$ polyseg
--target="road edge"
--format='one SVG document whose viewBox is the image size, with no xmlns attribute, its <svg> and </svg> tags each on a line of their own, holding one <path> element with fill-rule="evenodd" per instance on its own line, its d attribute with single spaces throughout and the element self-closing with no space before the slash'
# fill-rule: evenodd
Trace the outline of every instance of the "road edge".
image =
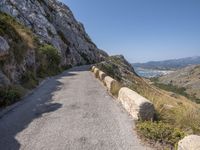
<svg viewBox="0 0 200 150">
<path fill-rule="evenodd" d="M 11 105 L 1 109 L 0 112 L 0 119 L 1 119 L 7 114 L 13 110 L 27 101 L 26 99 L 25 101 L 25 98 L 33 94 L 34 94 L 35 91 L 43 85 L 49 80 L 54 77 L 49 77 L 41 81 L 37 87 L 33 89 L 28 92 L 22 97 L 21 97 L 19 101 Z"/>
</svg>

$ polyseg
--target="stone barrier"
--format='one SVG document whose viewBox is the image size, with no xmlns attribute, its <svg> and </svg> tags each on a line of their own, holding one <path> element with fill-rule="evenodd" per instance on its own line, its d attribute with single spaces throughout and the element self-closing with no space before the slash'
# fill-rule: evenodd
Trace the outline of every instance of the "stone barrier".
<svg viewBox="0 0 200 150">
<path fill-rule="evenodd" d="M 106 75 L 103 71 L 99 71 L 99 78 L 102 82 L 106 76 Z"/>
<path fill-rule="evenodd" d="M 122 104 L 124 108 L 128 111 L 135 121 L 136 120 L 140 120 L 144 121 L 147 120 L 151 120 L 153 119 L 155 114 L 155 110 L 153 104 L 148 100 L 137 93 L 128 88 L 124 87 L 119 90 L 118 99 Z"/>
<path fill-rule="evenodd" d="M 95 67 L 94 72 L 96 78 L 100 77 L 99 76 L 99 72 L 100 70 L 99 69 Z"/>
<path fill-rule="evenodd" d="M 118 82 L 109 76 L 106 76 L 103 81 L 106 86 L 107 87 L 109 92 L 115 96 L 117 96 L 120 88 L 120 86 Z"/>
<path fill-rule="evenodd" d="M 105 85 L 110 93 L 115 96 L 118 96 L 118 100 L 122 103 L 123 107 L 128 111 L 133 118 L 133 119 L 138 120 L 153 120 L 155 114 L 155 110 L 153 104 L 148 100 L 137 93 L 128 88 L 125 87 L 121 88 L 119 82 L 109 76 L 106 76 L 106 74 L 97 68 L 93 66 L 92 69 L 92 70 L 94 73 L 96 78 L 99 78 Z"/>
<path fill-rule="evenodd" d="M 91 70 L 93 72 L 95 71 L 93 70 L 97 67 L 93 66 Z"/>
<path fill-rule="evenodd" d="M 194 135 L 191 135 L 187 136 L 183 139 L 178 142 L 178 150 L 200 150 L 200 136 Z"/>
</svg>

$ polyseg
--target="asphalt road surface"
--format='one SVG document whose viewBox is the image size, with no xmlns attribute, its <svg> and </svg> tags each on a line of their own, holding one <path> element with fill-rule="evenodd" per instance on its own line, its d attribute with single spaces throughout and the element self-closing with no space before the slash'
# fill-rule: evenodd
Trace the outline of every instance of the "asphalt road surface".
<svg viewBox="0 0 200 150">
<path fill-rule="evenodd" d="M 108 94 L 105 87 L 103 86 L 101 82 L 96 79 L 91 72 L 89 72 L 87 66 L 83 66 L 74 68 L 48 80 L 38 88 L 34 90 L 33 94 L 30 95 L 23 99 L 19 105 L 0 118 L 0 150 L 16 150 L 20 149 L 25 150 L 145 150 L 149 149 L 141 143 L 133 129 L 134 123 L 126 112 L 119 103 Z"/>
</svg>

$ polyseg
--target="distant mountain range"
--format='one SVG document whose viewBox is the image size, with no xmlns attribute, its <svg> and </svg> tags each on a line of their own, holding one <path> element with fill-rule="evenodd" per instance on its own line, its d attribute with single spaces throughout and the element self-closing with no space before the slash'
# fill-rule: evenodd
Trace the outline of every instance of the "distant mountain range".
<svg viewBox="0 0 200 150">
<path fill-rule="evenodd" d="M 162 61 L 152 61 L 145 63 L 132 63 L 133 67 L 138 67 L 147 69 L 151 69 L 166 70 L 174 70 L 178 69 L 183 68 L 190 65 L 195 65 L 200 64 L 200 56 L 196 56 L 194 57 L 190 57 L 178 59 L 174 59 Z"/>
</svg>

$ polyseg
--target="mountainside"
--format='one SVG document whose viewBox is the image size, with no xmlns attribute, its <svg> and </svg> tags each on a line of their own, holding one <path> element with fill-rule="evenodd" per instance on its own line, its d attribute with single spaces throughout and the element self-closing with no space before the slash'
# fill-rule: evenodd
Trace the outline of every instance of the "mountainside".
<svg viewBox="0 0 200 150">
<path fill-rule="evenodd" d="M 185 67 L 189 65 L 195 65 L 200 64 L 200 56 L 196 56 L 198 57 L 190 57 L 178 59 L 174 59 L 162 61 L 152 61 L 145 63 L 134 63 L 133 65 L 134 67 L 138 67 L 148 69 L 152 69 L 169 70 L 174 70 L 179 69 Z"/>
<path fill-rule="evenodd" d="M 180 128 L 187 132 L 188 133 L 200 133 L 200 121 L 199 117 L 200 113 L 199 105 L 190 101 L 188 98 L 178 94 L 171 92 L 163 90 L 153 85 L 151 81 L 140 77 L 137 75 L 132 67 L 132 65 L 127 62 L 123 56 L 110 56 L 112 57 L 107 57 L 103 62 L 96 64 L 97 68 L 98 68 L 103 71 L 108 75 L 112 77 L 118 81 L 122 87 L 128 87 L 148 99 L 153 103 L 156 110 L 157 116 L 158 117 L 155 117 L 157 121 L 161 121 L 173 127 L 171 128 Z M 161 130 L 161 134 L 163 137 L 163 130 Z M 158 126 L 153 128 L 160 128 L 159 124 Z M 152 137 L 154 136 L 153 134 Z"/>
<path fill-rule="evenodd" d="M 176 86 L 185 88 L 185 92 L 191 96 L 193 98 L 199 99 L 200 101 L 200 65 L 192 65 L 194 66 L 189 66 L 178 70 L 170 74 L 163 76 L 158 79 L 159 82 L 165 84 L 171 84 Z"/>
<path fill-rule="evenodd" d="M 0 99 L 13 99 L 14 95 L 18 95 L 15 91 L 21 88 L 30 89 L 37 85 L 39 78 L 54 75 L 58 73 L 63 69 L 78 65 L 90 64 L 99 62 L 105 59 L 107 57 L 107 53 L 97 48 L 86 32 L 82 24 L 75 19 L 70 9 L 64 4 L 56 0 L 5 0 L 1 0 L 0 3 Z M 16 84 L 18 87 L 13 89 Z M 1 106 L 1 100 L 0 101 Z"/>
<path fill-rule="evenodd" d="M 65 65 L 72 65 L 72 66 L 80 64 L 92 63 L 100 61 L 106 54 L 103 51 L 99 50 L 91 40 L 85 31 L 83 25 L 79 22 L 76 21 L 71 11 L 67 6 L 60 2 L 56 0 L 34 0 L 36 1 L 28 0 L 17 0 L 19 1 L 11 0 L 2 0 L 0 3 L 0 10 L 14 17 L 21 23 L 32 30 L 39 38 L 40 43 L 51 43 L 54 47 L 58 49 L 62 57 L 62 64 Z"/>
</svg>

